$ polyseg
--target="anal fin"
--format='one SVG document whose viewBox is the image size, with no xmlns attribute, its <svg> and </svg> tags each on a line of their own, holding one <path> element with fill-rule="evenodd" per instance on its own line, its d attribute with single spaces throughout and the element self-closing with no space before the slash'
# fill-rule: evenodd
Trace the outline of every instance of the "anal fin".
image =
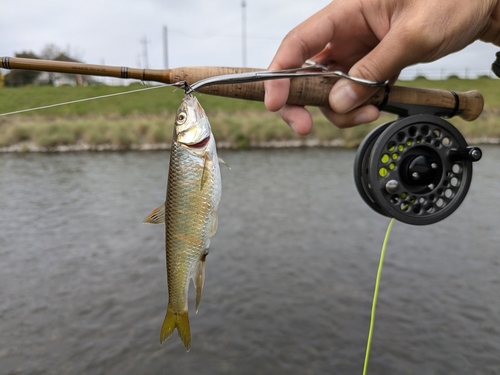
<svg viewBox="0 0 500 375">
<path fill-rule="evenodd" d="M 197 263 L 195 273 L 194 281 L 196 292 L 196 313 L 197 313 L 200 305 L 203 288 L 205 275 L 206 258 L 209 252 L 209 249 L 205 249 L 205 250 L 201 255 Z"/>
</svg>

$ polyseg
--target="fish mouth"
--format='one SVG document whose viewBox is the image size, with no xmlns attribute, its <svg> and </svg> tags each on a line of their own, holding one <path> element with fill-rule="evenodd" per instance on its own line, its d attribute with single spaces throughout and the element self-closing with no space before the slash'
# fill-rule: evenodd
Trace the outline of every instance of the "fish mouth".
<svg viewBox="0 0 500 375">
<path fill-rule="evenodd" d="M 210 135 L 208 135 L 208 136 L 199 142 L 194 144 L 188 144 L 187 146 L 191 148 L 201 148 L 205 146 L 209 141 L 210 139 Z"/>
</svg>

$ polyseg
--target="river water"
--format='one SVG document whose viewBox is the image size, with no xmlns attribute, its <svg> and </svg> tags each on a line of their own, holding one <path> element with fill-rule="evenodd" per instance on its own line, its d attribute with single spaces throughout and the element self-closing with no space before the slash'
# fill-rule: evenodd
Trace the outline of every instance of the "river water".
<svg viewBox="0 0 500 375">
<path fill-rule="evenodd" d="M 0 374 L 361 374 L 368 329 L 372 295 L 379 254 L 388 219 L 371 211 L 354 188 L 352 169 L 355 151 L 334 149 L 299 149 L 295 150 L 223 151 L 219 152 L 232 169 L 222 166 L 223 188 L 218 231 L 212 241 L 202 302 L 197 316 L 191 299 L 192 350 L 187 354 L 176 333 L 161 346 L 158 341 L 167 301 L 163 226 L 142 225 L 143 217 L 164 201 L 169 152 L 33 154 L 0 154 Z M 389 242 L 383 273 L 368 374 L 500 374 L 500 165 L 500 147 L 483 147 L 484 159 L 476 164 L 471 189 L 461 208 L 443 222 L 421 228 L 396 222 Z"/>
</svg>

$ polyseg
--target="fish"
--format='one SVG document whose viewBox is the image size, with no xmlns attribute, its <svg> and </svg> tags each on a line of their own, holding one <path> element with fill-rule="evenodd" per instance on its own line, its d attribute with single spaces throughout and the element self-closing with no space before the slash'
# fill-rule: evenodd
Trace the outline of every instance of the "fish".
<svg viewBox="0 0 500 375">
<path fill-rule="evenodd" d="M 188 293 L 190 279 L 193 279 L 196 291 L 196 314 L 199 308 L 204 284 L 206 259 L 209 252 L 210 240 L 216 232 L 218 224 L 218 212 L 222 189 L 219 161 L 224 162 L 217 155 L 216 144 L 207 115 L 195 96 L 191 94 L 186 94 L 177 110 L 173 133 L 165 203 L 155 209 L 144 219 L 144 223 L 165 224 L 165 243 L 168 295 L 168 305 L 160 336 L 161 344 L 177 329 L 179 337 L 188 352 L 191 346 L 191 337 L 188 313 Z"/>
</svg>

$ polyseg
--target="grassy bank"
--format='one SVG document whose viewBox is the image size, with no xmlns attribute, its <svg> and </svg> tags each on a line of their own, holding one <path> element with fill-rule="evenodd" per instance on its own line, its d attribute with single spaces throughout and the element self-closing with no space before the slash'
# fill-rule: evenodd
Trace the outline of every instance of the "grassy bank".
<svg viewBox="0 0 500 375">
<path fill-rule="evenodd" d="M 122 150 L 145 144 L 170 144 L 174 115 L 182 97 L 182 91 L 168 87 L 29 112 L 19 115 L 0 117 L 0 147 L 4 148 L 18 144 L 50 148 L 59 146 L 84 144 L 92 146 L 108 145 Z M 384 115 L 375 123 L 349 129 L 340 130 L 328 123 L 317 109 L 312 109 L 315 126 L 312 134 L 307 137 L 299 137 L 283 123 L 279 115 L 266 111 L 262 103 L 200 95 L 200 100 L 210 118 L 214 134 L 219 144 L 239 148 L 245 148 L 268 144 L 277 141 L 289 141 L 297 145 L 315 140 L 321 144 L 337 144 L 348 147 L 356 146 L 372 128 L 381 123 L 396 118 L 391 115 Z M 500 113 L 500 81 L 489 78 L 481 78 L 474 80 L 449 79 L 445 81 L 433 81 L 422 79 L 397 83 L 406 86 L 451 89 L 457 91 L 480 90 L 485 98 L 485 110 L 478 120 L 468 123 L 459 119 L 450 120 L 470 139 L 500 138 L 500 128 L 497 124 L 497 118 Z M 95 86 L 83 87 L 42 87 L 0 88 L 0 113 L 105 95 L 142 88 L 139 84 L 126 87 Z"/>
</svg>

